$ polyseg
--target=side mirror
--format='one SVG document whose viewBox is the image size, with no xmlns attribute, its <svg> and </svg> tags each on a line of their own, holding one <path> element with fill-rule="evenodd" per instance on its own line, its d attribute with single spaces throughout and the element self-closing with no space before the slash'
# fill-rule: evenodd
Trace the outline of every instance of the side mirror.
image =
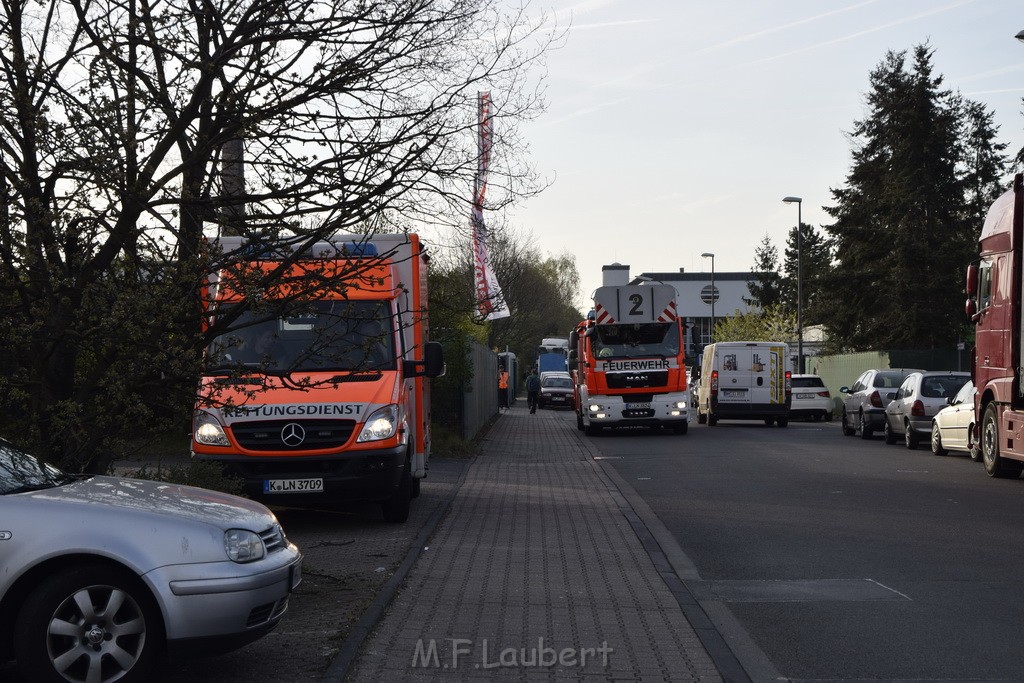
<svg viewBox="0 0 1024 683">
<path fill-rule="evenodd" d="M 979 268 L 977 264 L 972 264 L 968 266 L 965 287 L 967 295 L 972 298 L 976 296 L 978 290 Z"/>
<path fill-rule="evenodd" d="M 849 387 L 844 386 L 839 389 L 840 393 L 847 394 L 851 393 Z"/>
<path fill-rule="evenodd" d="M 403 372 L 406 377 L 411 377 L 424 376 L 430 378 L 435 378 L 444 375 L 446 369 L 443 356 L 443 345 L 439 342 L 427 342 L 424 346 L 424 361 L 409 360 L 403 361 Z"/>
<path fill-rule="evenodd" d="M 974 298 L 968 298 L 965 303 L 965 313 L 968 319 L 969 319 L 973 322 L 977 322 L 977 304 Z"/>
</svg>

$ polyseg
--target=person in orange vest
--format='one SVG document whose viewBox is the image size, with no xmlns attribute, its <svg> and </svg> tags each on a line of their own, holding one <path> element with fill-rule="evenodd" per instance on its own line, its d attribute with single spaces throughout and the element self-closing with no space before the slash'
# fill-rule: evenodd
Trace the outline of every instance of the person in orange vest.
<svg viewBox="0 0 1024 683">
<path fill-rule="evenodd" d="M 499 389 L 500 407 L 503 409 L 508 409 L 509 405 L 508 394 L 508 388 L 509 374 L 507 370 L 503 369 L 499 372 L 499 378 L 498 385 Z"/>
</svg>

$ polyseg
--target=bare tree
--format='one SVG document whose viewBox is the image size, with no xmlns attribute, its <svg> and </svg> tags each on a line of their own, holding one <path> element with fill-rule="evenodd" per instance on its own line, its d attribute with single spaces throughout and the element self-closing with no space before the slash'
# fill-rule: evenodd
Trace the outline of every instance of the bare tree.
<svg viewBox="0 0 1024 683">
<path fill-rule="evenodd" d="M 489 204 L 496 208 L 539 189 L 516 125 L 542 108 L 537 67 L 558 37 L 522 7 L 507 13 L 499 0 L 253 0 L 170 0 L 1 0 L 5 14 L 0 19 L 0 158 L 4 212 L 0 216 L 0 311 L 3 315 L 0 410 L 22 423 L 50 459 L 84 469 L 102 471 L 118 434 L 145 432 L 185 412 L 204 338 L 199 333 L 197 297 L 201 271 L 223 255 L 203 253 L 204 235 L 230 232 L 265 242 L 312 243 L 331 233 L 399 229 L 408 225 L 464 225 L 475 158 L 476 94 L 491 89 L 497 106 Z M 223 172 L 232 165 L 245 167 L 245 182 L 227 194 Z M 226 151 L 240 139 L 244 160 Z"/>
</svg>

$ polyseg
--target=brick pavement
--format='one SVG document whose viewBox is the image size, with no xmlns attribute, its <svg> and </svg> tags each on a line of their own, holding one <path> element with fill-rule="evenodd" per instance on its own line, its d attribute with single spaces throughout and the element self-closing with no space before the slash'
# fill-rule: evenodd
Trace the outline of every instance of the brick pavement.
<svg viewBox="0 0 1024 683">
<path fill-rule="evenodd" d="M 349 680 L 479 680 L 497 678 L 552 680 L 721 680 L 718 670 L 666 581 L 642 542 L 617 500 L 622 498 L 612 480 L 595 461 L 588 442 L 563 415 L 543 410 L 531 416 L 522 401 L 503 413 L 482 444 L 449 511 L 407 575 L 405 583 L 365 643 L 349 673 Z"/>
</svg>

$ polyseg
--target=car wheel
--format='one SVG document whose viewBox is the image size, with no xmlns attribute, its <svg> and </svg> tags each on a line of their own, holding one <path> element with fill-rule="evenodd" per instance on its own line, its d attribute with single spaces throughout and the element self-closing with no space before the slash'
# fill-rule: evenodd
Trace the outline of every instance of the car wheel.
<svg viewBox="0 0 1024 683">
<path fill-rule="evenodd" d="M 931 438 L 930 444 L 933 454 L 940 456 L 946 455 L 947 451 L 943 446 L 941 440 L 941 435 L 939 425 L 934 422 L 932 423 Z"/>
<path fill-rule="evenodd" d="M 707 422 L 707 415 L 702 413 L 698 412 L 698 419 L 697 417 L 698 424 L 706 424 Z"/>
<path fill-rule="evenodd" d="M 591 423 L 585 427 L 585 434 L 588 436 L 595 436 L 600 434 L 602 430 L 602 426 Z"/>
<path fill-rule="evenodd" d="M 982 455 L 980 447 L 978 443 L 971 441 L 970 433 L 973 433 L 974 425 L 970 425 L 968 439 L 970 442 L 968 448 L 968 454 L 972 461 L 979 462 L 982 460 Z"/>
<path fill-rule="evenodd" d="M 907 449 L 916 449 L 919 442 L 919 438 L 912 428 L 909 421 L 904 423 L 904 427 L 905 431 L 904 436 L 905 445 Z"/>
<path fill-rule="evenodd" d="M 403 523 L 407 521 L 410 512 L 412 495 L 413 479 L 411 475 L 411 463 L 407 460 L 398 487 L 391 497 L 381 504 L 384 521 L 390 523 Z"/>
<path fill-rule="evenodd" d="M 1019 476 L 1021 469 L 1021 463 L 1003 458 L 999 455 L 998 415 L 995 404 L 990 402 L 985 408 L 981 432 L 981 444 L 982 460 L 986 471 L 990 476 L 998 478 L 1010 478 Z"/>
<path fill-rule="evenodd" d="M 419 497 L 421 493 L 421 486 L 422 478 L 412 478 L 411 494 L 411 498 L 415 499 Z"/>
<path fill-rule="evenodd" d="M 584 431 L 585 427 L 581 413 L 577 411 L 576 415 L 577 430 Z"/>
<path fill-rule="evenodd" d="M 849 424 L 847 413 L 844 407 L 841 418 L 842 431 L 844 436 L 854 436 L 856 432 L 853 426 Z"/>
<path fill-rule="evenodd" d="M 896 443 L 897 437 L 893 432 L 889 421 L 887 417 L 883 426 L 883 435 L 884 443 L 888 445 L 892 445 Z"/>
<path fill-rule="evenodd" d="M 770 427 L 774 425 L 775 419 L 776 418 L 768 417 L 763 420 L 765 425 Z"/>
<path fill-rule="evenodd" d="M 788 418 L 781 417 L 776 420 L 778 427 L 782 428 L 786 428 L 788 425 Z"/>
<path fill-rule="evenodd" d="M 716 426 L 718 422 L 718 417 L 710 412 L 707 416 L 707 426 Z"/>
<path fill-rule="evenodd" d="M 863 412 L 859 413 L 860 431 L 860 437 L 866 440 L 871 438 L 873 434 L 873 430 L 869 427 L 867 425 Z"/>
<path fill-rule="evenodd" d="M 164 630 L 159 611 L 144 585 L 132 574 L 121 568 L 98 564 L 85 564 L 58 571 L 40 584 L 26 600 L 20 612 L 14 637 L 18 665 L 28 681 L 151 681 L 155 665 L 164 648 Z"/>
</svg>

